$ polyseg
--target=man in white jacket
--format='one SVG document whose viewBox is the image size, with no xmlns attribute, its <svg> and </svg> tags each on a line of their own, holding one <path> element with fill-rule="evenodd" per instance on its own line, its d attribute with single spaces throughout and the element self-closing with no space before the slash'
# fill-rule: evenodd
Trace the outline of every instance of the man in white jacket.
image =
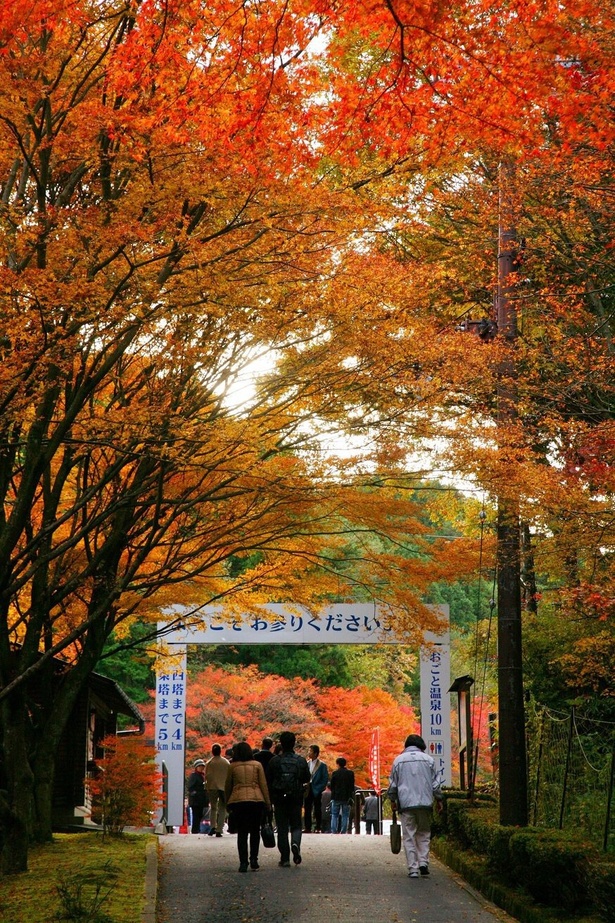
<svg viewBox="0 0 615 923">
<path fill-rule="evenodd" d="M 434 760 L 425 752 L 426 746 L 421 736 L 412 734 L 407 737 L 404 751 L 395 758 L 390 772 L 388 792 L 392 807 L 397 810 L 400 816 L 403 843 L 408 867 L 408 876 L 412 878 L 429 875 L 429 856 L 433 802 L 435 797 L 438 811 L 442 810 L 442 796 Z"/>
</svg>

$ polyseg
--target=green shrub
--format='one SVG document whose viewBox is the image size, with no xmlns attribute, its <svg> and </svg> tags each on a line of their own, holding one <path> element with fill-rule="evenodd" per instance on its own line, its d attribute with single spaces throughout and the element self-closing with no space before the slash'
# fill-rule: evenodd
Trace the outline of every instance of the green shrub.
<svg viewBox="0 0 615 923">
<path fill-rule="evenodd" d="M 494 828 L 497 822 L 497 816 L 493 809 L 486 809 L 471 805 L 468 805 L 463 821 L 467 838 L 471 848 L 482 854 L 490 855 L 491 851 L 494 832 Z"/>
<path fill-rule="evenodd" d="M 537 902 L 568 914 L 586 910 L 598 912 L 607 923 L 615 923 L 615 858 L 601 857 L 594 846 L 573 834 L 553 829 L 530 827 L 523 828 L 502 826 L 490 800 L 471 804 L 462 793 L 447 793 L 444 813 L 441 819 L 444 835 L 463 850 L 470 850 L 487 858 L 487 870 L 508 886 L 524 890 Z"/>
<path fill-rule="evenodd" d="M 503 826 L 498 823 L 492 823 L 491 838 L 489 849 L 487 852 L 488 864 L 489 869 L 499 875 L 507 882 L 515 884 L 516 882 L 511 866 L 511 858 L 510 841 L 513 835 L 517 832 L 517 828 L 508 826 Z"/>
<path fill-rule="evenodd" d="M 490 834 L 490 827 L 495 821 L 495 813 L 492 800 L 470 802 L 464 793 L 458 793 L 464 797 L 458 797 L 447 794 L 442 819 L 441 827 L 444 833 L 452 836 L 462 848 L 473 848 L 480 852 L 486 852 Z"/>
<path fill-rule="evenodd" d="M 560 831 L 527 828 L 517 831 L 510 839 L 510 852 L 512 873 L 518 882 L 526 887 L 529 893 L 539 902 L 573 912 L 588 904 L 589 861 L 587 855 L 593 853 L 593 847 Z"/>
<path fill-rule="evenodd" d="M 449 835 L 464 849 L 468 849 L 472 845 L 467 828 L 467 814 L 470 806 L 467 800 L 460 800 L 447 797 L 445 802 L 444 817 L 444 824 L 446 832 Z"/>
<path fill-rule="evenodd" d="M 592 903 L 606 923 L 615 923 L 615 857 L 599 859 L 591 864 L 591 873 L 588 884 L 588 890 Z"/>
</svg>

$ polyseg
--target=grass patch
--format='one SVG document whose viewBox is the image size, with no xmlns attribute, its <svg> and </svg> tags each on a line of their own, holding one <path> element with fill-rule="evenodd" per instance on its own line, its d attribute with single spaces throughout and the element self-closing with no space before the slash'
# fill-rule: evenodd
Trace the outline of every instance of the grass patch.
<svg viewBox="0 0 615 923">
<path fill-rule="evenodd" d="M 0 919 L 5 923 L 57 923 L 62 920 L 72 920 L 87 923 L 96 923 L 96 916 L 92 915 L 93 905 L 89 882 L 94 882 L 94 888 L 107 881 L 109 886 L 99 891 L 105 897 L 99 908 L 99 920 L 106 918 L 113 923 L 140 923 L 144 904 L 144 888 L 147 844 L 154 838 L 150 835 L 134 834 L 103 838 L 99 832 L 54 835 L 53 843 L 40 847 L 32 847 L 29 854 L 29 869 L 26 873 L 0 878 Z M 65 916 L 68 910 L 78 915 L 80 906 L 87 915 Z M 64 897 L 59 893 L 64 889 Z"/>
</svg>

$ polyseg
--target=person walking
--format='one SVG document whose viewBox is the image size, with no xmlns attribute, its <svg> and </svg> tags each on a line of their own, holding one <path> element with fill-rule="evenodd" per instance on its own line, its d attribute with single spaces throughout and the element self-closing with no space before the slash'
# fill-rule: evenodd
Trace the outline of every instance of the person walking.
<svg viewBox="0 0 615 923">
<path fill-rule="evenodd" d="M 328 782 L 322 794 L 321 799 L 322 833 L 331 833 L 331 792 L 330 785 Z"/>
<path fill-rule="evenodd" d="M 429 875 L 429 859 L 433 806 L 435 798 L 438 812 L 442 810 L 441 785 L 433 758 L 426 753 L 426 744 L 421 736 L 413 734 L 406 738 L 404 751 L 394 759 L 389 778 L 388 794 L 393 808 L 400 814 L 403 845 L 410 879 Z"/>
<path fill-rule="evenodd" d="M 221 755 L 221 746 L 216 743 L 211 748 L 212 756 L 206 764 L 205 775 L 205 783 L 208 797 L 211 807 L 210 814 L 211 824 L 209 835 L 221 838 L 226 814 L 225 788 L 230 768 L 229 760 Z"/>
<path fill-rule="evenodd" d="M 261 825 L 266 815 L 271 812 L 271 803 L 264 770 L 262 764 L 253 759 L 252 747 L 244 741 L 235 745 L 233 761 L 227 777 L 225 791 L 227 808 L 232 814 L 237 836 L 237 845 L 240 865 L 238 871 L 242 873 L 248 872 L 248 865 L 255 872 L 259 867 L 258 861 Z"/>
<path fill-rule="evenodd" d="M 254 753 L 254 758 L 263 765 L 266 772 L 267 766 L 274 755 L 273 748 L 273 740 L 269 737 L 263 738 L 260 750 Z"/>
<path fill-rule="evenodd" d="M 273 757 L 269 763 L 267 771 L 268 784 L 274 808 L 277 831 L 277 843 L 280 854 L 279 866 L 290 867 L 290 855 L 292 850 L 294 865 L 301 864 L 302 808 L 305 789 L 311 778 L 307 761 L 294 751 L 296 736 L 292 731 L 283 731 L 279 738 L 281 752 Z"/>
<path fill-rule="evenodd" d="M 355 779 L 354 772 L 347 768 L 347 760 L 343 757 L 338 757 L 336 761 L 337 769 L 332 773 L 330 782 L 331 792 L 331 833 L 347 833 L 349 821 L 350 803 L 354 798 L 355 788 Z"/>
<path fill-rule="evenodd" d="M 200 825 L 206 808 L 209 803 L 205 786 L 205 771 L 206 765 L 205 761 L 201 759 L 197 759 L 193 765 L 193 771 L 187 780 L 188 804 L 191 814 L 191 833 L 196 834 L 200 833 Z"/>
<path fill-rule="evenodd" d="M 379 826 L 380 812 L 379 799 L 374 791 L 370 791 L 365 799 L 363 811 L 363 816 L 366 826 L 366 834 L 378 834 L 380 831 Z"/>
<path fill-rule="evenodd" d="M 304 805 L 304 833 L 310 833 L 312 829 L 312 811 L 314 815 L 315 832 L 320 833 L 322 829 L 322 823 L 321 800 L 328 781 L 328 769 L 325 763 L 320 760 L 319 755 L 320 751 L 318 745 L 314 744 L 309 747 L 308 756 L 308 765 L 311 775 L 311 779 L 306 791 Z"/>
</svg>

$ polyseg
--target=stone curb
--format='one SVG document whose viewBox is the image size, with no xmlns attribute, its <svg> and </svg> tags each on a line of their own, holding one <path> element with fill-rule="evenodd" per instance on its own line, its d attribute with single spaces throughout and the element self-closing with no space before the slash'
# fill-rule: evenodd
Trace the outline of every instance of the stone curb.
<svg viewBox="0 0 615 923">
<path fill-rule="evenodd" d="M 144 889 L 144 906 L 141 918 L 142 923 L 156 923 L 158 880 L 158 839 L 148 843 L 146 847 L 146 863 Z"/>
</svg>

